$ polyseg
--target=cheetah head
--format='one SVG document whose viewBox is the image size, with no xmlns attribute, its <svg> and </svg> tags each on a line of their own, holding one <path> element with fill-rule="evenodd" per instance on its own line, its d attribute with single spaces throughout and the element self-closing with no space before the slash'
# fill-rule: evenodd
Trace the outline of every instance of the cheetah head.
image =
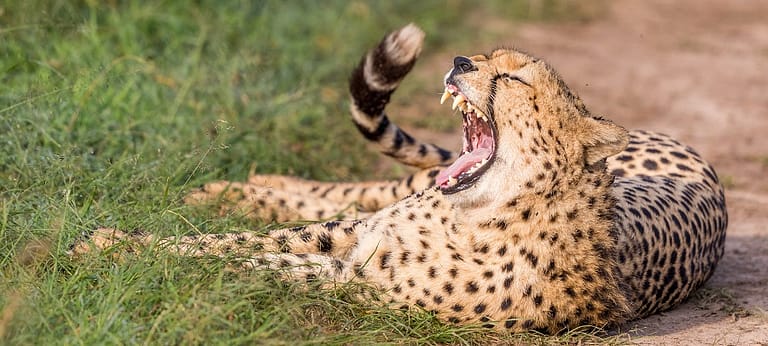
<svg viewBox="0 0 768 346">
<path fill-rule="evenodd" d="M 557 74 L 543 61 L 514 50 L 498 49 L 489 55 L 459 56 L 454 59 L 452 68 L 445 76 L 445 89 L 441 103 L 453 96 L 452 109 L 459 109 L 463 120 L 463 146 L 461 156 L 437 176 L 436 183 L 445 195 L 462 192 L 462 199 L 485 204 L 503 193 L 521 194 L 527 189 L 547 191 L 568 180 L 568 176 L 603 163 L 605 158 L 621 151 L 627 145 L 628 137 L 624 129 L 606 120 L 591 115 L 580 100 L 567 87 Z"/>
</svg>

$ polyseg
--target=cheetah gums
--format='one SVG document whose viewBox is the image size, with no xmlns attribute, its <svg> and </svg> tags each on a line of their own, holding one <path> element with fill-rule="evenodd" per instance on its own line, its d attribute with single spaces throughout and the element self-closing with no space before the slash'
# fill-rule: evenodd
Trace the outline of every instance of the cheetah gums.
<svg viewBox="0 0 768 346">
<path fill-rule="evenodd" d="M 712 167 L 690 148 L 662 134 L 627 130 L 591 113 L 546 62 L 512 49 L 498 49 L 489 54 L 455 58 L 445 78 L 443 101 L 452 98 L 452 108 L 458 109 L 463 123 L 463 146 L 460 155 L 417 140 L 389 121 L 384 111 L 392 93 L 413 65 L 421 49 L 423 32 L 412 24 L 389 34 L 361 60 L 350 80 L 353 119 L 360 132 L 386 154 L 406 164 L 424 169 L 402 180 L 360 183 L 323 183 L 282 176 L 254 175 L 246 183 L 214 182 L 188 195 L 187 203 L 219 203 L 223 211 L 240 210 L 255 217 L 276 220 L 311 219 L 332 221 L 273 231 L 265 235 L 256 232 L 202 235 L 158 239 L 150 235 L 127 235 L 113 229 L 99 229 L 87 240 L 74 245 L 75 254 L 125 241 L 134 244 L 160 243 L 164 249 L 191 256 L 207 255 L 240 256 L 252 267 L 280 269 L 286 279 L 331 282 L 365 282 L 377 288 L 394 308 L 418 306 L 453 324 L 475 324 L 513 331 L 538 330 L 553 334 L 582 325 L 608 327 L 674 307 L 710 277 L 723 252 L 727 219 L 723 190 Z"/>
</svg>

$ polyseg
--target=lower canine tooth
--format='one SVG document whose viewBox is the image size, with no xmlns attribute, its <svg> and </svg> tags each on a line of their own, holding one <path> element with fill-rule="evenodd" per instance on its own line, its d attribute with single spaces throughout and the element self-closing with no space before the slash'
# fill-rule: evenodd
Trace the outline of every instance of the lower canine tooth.
<svg viewBox="0 0 768 346">
<path fill-rule="evenodd" d="M 452 105 L 452 109 L 456 109 L 457 106 L 462 103 L 466 101 L 465 97 L 463 95 L 459 94 L 459 95 L 455 97 Z"/>
<path fill-rule="evenodd" d="M 450 177 L 448 180 L 448 184 L 451 185 L 455 185 L 457 183 L 457 179 L 454 177 Z"/>
</svg>

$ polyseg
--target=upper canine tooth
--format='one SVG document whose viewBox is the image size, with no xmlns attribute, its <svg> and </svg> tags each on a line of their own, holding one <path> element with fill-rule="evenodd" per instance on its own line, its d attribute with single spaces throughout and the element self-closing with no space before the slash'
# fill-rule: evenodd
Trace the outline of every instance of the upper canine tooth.
<svg viewBox="0 0 768 346">
<path fill-rule="evenodd" d="M 444 92 L 442 95 L 440 100 L 440 104 L 444 104 L 444 103 L 451 95 L 451 94 L 446 88 Z"/>
<path fill-rule="evenodd" d="M 459 95 L 455 97 L 452 105 L 452 109 L 456 109 L 457 106 L 461 103 L 467 100 L 465 98 L 462 94 L 459 94 Z"/>
</svg>

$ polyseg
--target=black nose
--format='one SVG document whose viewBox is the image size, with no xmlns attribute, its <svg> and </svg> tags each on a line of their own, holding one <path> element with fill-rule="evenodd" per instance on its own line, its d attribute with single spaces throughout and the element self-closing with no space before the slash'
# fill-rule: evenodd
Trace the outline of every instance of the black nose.
<svg viewBox="0 0 768 346">
<path fill-rule="evenodd" d="M 453 62 L 454 64 L 454 69 L 456 73 L 465 73 L 477 70 L 473 63 L 469 58 L 462 56 L 455 57 Z"/>
</svg>

